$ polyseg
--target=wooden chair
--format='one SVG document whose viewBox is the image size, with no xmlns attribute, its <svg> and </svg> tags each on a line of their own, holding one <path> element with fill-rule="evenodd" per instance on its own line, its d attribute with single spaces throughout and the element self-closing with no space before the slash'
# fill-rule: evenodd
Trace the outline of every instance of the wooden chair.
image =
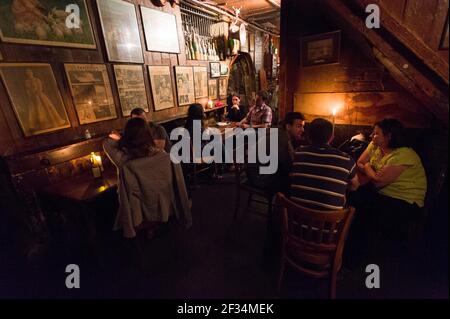
<svg viewBox="0 0 450 319">
<path fill-rule="evenodd" d="M 336 282 L 337 274 L 342 264 L 342 258 L 346 237 L 356 210 L 352 207 L 337 211 L 321 211 L 309 209 L 301 206 L 288 199 L 283 194 L 277 193 L 277 203 L 282 206 L 281 222 L 282 232 L 282 249 L 280 270 L 278 278 L 277 291 L 280 291 L 286 262 L 300 272 L 310 277 L 318 279 L 329 277 L 330 297 L 333 300 L 336 296 Z"/>
<path fill-rule="evenodd" d="M 236 198 L 234 215 L 234 219 L 236 222 L 238 214 L 240 205 L 241 196 L 241 192 L 245 191 L 249 193 L 247 204 L 247 210 L 252 202 L 258 202 L 267 205 L 268 209 L 267 213 L 270 220 L 272 213 L 272 204 L 273 198 L 275 194 L 272 192 L 252 186 L 247 181 L 243 180 L 243 172 L 245 174 L 246 164 L 235 164 L 235 169 L 236 191 Z M 254 195 L 260 196 L 263 200 L 254 199 Z"/>
</svg>

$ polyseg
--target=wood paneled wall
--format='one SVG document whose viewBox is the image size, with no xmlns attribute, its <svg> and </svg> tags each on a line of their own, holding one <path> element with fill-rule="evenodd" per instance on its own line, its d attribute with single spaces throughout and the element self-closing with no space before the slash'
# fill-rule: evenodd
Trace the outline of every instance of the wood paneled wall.
<svg viewBox="0 0 450 319">
<path fill-rule="evenodd" d="M 332 13 L 326 11 L 319 1 L 306 1 L 284 0 L 282 4 L 281 37 L 280 108 L 284 113 L 293 110 L 303 112 L 309 121 L 317 116 L 332 119 L 332 108 L 339 107 L 335 118 L 336 124 L 371 125 L 376 121 L 386 117 L 394 117 L 399 119 L 408 127 L 429 127 L 433 117 L 420 102 L 396 83 L 383 66 L 375 59 L 372 49 L 363 38 L 326 18 Z M 337 30 L 342 30 L 339 64 L 303 67 L 300 64 L 300 40 L 302 36 L 324 33 Z"/>
<path fill-rule="evenodd" d="M 95 0 L 86 0 L 96 43 L 98 49 L 86 49 L 55 47 L 6 43 L 0 43 L 0 51 L 3 57 L 3 62 L 41 62 L 50 63 L 65 105 L 71 124 L 71 128 L 55 132 L 25 138 L 16 118 L 4 85 L 0 82 L 0 155 L 8 155 L 50 148 L 83 140 L 86 128 L 95 136 L 103 135 L 114 129 L 121 129 L 129 117 L 121 117 L 120 103 L 113 71 L 113 63 L 108 60 L 99 17 Z M 180 10 L 179 6 L 171 7 L 169 3 L 162 7 L 155 7 L 150 0 L 128 0 L 128 2 L 134 3 L 137 16 L 142 48 L 144 53 L 144 62 L 143 69 L 146 89 L 150 107 L 150 118 L 154 121 L 163 122 L 185 116 L 188 107 L 177 107 L 154 112 L 147 67 L 147 65 L 171 65 L 173 93 L 176 102 L 176 93 L 173 67 L 177 65 L 203 65 L 209 67 L 209 61 L 187 61 L 186 57 Z M 64 63 L 84 63 L 88 64 L 99 63 L 106 64 L 114 97 L 118 119 L 104 121 L 80 126 L 64 70 Z M 180 45 L 180 54 L 176 54 L 146 51 L 145 41 L 141 14 L 139 6 L 144 6 L 174 14 L 176 18 Z M 206 100 L 200 100 L 199 103 L 206 103 Z"/>
</svg>

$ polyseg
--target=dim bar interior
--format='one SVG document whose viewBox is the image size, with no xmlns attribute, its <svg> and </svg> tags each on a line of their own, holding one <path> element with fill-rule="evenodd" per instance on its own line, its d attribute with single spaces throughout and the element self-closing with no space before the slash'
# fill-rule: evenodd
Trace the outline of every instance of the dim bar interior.
<svg viewBox="0 0 450 319">
<path fill-rule="evenodd" d="M 405 0 L 167 0 L 8 0 L 0 2 L 0 275 L 0 299 L 57 298 L 134 298 L 183 300 L 179 313 L 214 311 L 193 306 L 189 299 L 233 299 L 235 304 L 224 311 L 237 313 L 240 300 L 321 299 L 448 299 L 448 139 L 449 109 L 448 0 Z M 271 313 L 270 302 L 248 304 L 248 311 Z M 265 140 L 270 146 L 265 157 L 259 153 Z"/>
</svg>

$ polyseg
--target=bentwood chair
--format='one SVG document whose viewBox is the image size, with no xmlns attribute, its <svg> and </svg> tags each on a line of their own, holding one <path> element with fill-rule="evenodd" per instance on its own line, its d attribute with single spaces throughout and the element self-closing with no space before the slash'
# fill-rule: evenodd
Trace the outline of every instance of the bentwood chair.
<svg viewBox="0 0 450 319">
<path fill-rule="evenodd" d="M 280 291 L 286 263 L 291 266 L 301 273 L 309 277 L 317 279 L 329 277 L 329 292 L 331 300 L 336 298 L 336 284 L 337 274 L 341 267 L 343 253 L 345 242 L 355 211 L 354 207 L 350 207 L 337 211 L 321 211 L 309 209 L 301 206 L 297 204 L 280 193 L 277 193 L 277 203 L 281 205 L 282 249 L 280 270 L 278 276 L 277 291 Z"/>
</svg>

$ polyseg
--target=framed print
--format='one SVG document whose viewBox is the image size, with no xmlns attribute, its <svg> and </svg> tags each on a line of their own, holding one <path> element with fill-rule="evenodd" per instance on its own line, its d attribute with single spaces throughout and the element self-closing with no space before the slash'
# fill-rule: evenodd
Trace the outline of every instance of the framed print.
<svg viewBox="0 0 450 319">
<path fill-rule="evenodd" d="M 143 109 L 147 112 L 149 112 L 148 102 L 147 97 L 142 67 L 139 65 L 114 65 L 115 80 L 117 85 L 122 113 L 123 117 L 129 116 L 132 109 L 139 107 Z"/>
<path fill-rule="evenodd" d="M 0 7 L 0 39 L 5 42 L 40 45 L 71 47 L 93 49 L 97 48 L 94 38 L 91 24 L 85 0 L 2 0 Z M 79 22 L 76 18 L 71 19 L 71 15 L 75 15 L 74 9 L 70 12 L 66 12 L 66 8 L 73 8 L 75 7 L 79 9 Z"/>
<path fill-rule="evenodd" d="M 179 106 L 187 105 L 195 102 L 194 79 L 193 68 L 189 66 L 175 66 L 175 71 L 177 94 L 178 102 Z"/>
<path fill-rule="evenodd" d="M 172 85 L 171 77 L 170 66 L 148 66 L 153 98 L 155 111 L 157 111 L 169 108 L 175 107 Z"/>
<path fill-rule="evenodd" d="M 338 31 L 322 34 L 305 37 L 301 39 L 301 66 L 313 66 L 318 65 L 338 63 L 339 61 L 340 40 L 342 32 Z"/>
<path fill-rule="evenodd" d="M 180 53 L 179 43 L 176 19 L 175 15 L 170 14 L 165 12 L 141 6 L 141 10 L 146 44 L 148 51 L 152 51 L 174 53 Z"/>
<path fill-rule="evenodd" d="M 6 88 L 15 114 L 22 130 L 25 136 L 30 136 L 54 131 L 70 127 L 70 123 L 55 79 L 50 64 L 40 63 L 6 63 L 0 65 L 0 74 Z"/>
<path fill-rule="evenodd" d="M 221 66 L 220 62 L 210 62 L 210 77 L 212 78 L 216 78 L 220 77 L 221 73 Z"/>
<path fill-rule="evenodd" d="M 208 85 L 207 69 L 206 67 L 202 67 L 197 66 L 193 67 L 194 70 L 195 98 L 204 98 L 208 97 L 208 89 L 207 85 Z"/>
<path fill-rule="evenodd" d="M 134 4 L 120 0 L 97 0 L 97 4 L 104 38 L 109 61 L 139 63 L 143 63 L 143 56 L 139 32 Z"/>
<path fill-rule="evenodd" d="M 227 96 L 228 81 L 227 77 L 221 77 L 219 80 L 219 96 L 222 100 L 222 98 L 226 98 Z"/>
<path fill-rule="evenodd" d="M 208 88 L 209 96 L 208 94 L 209 99 L 213 100 L 217 99 L 218 94 L 217 89 L 217 80 L 215 79 L 211 80 L 208 80 Z"/>
<path fill-rule="evenodd" d="M 221 63 L 220 66 L 220 75 L 225 76 L 223 75 L 228 75 L 229 69 L 228 70 L 228 65 L 225 63 Z"/>
<path fill-rule="evenodd" d="M 106 66 L 102 64 L 65 64 L 64 66 L 78 117 L 81 124 L 85 124 L 107 120 L 117 118 L 115 106 L 108 76 Z"/>
</svg>

